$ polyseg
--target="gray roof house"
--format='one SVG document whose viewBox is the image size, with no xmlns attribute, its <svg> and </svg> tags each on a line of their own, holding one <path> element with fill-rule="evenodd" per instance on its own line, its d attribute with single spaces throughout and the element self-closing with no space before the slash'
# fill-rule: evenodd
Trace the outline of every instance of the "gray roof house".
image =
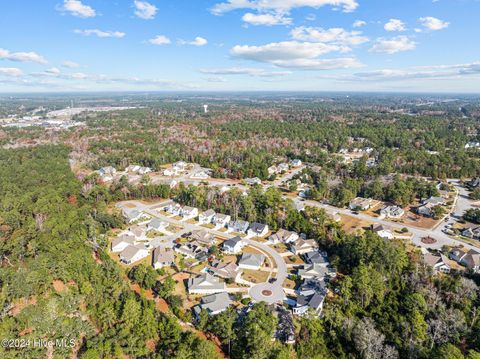
<svg viewBox="0 0 480 359">
<path fill-rule="evenodd" d="M 155 269 L 159 269 L 166 266 L 171 266 L 173 265 L 175 260 L 174 253 L 171 249 L 166 248 L 162 247 L 158 247 L 154 249 L 152 259 L 152 265 Z"/>
<path fill-rule="evenodd" d="M 239 267 L 243 269 L 247 269 L 258 270 L 263 264 L 265 260 L 265 256 L 263 254 L 257 253 L 243 253 L 243 254 L 239 262 Z"/>
<path fill-rule="evenodd" d="M 304 258 L 307 263 L 320 265 L 327 266 L 329 265 L 328 255 L 324 252 L 315 251 L 311 251 L 304 254 Z"/>
<path fill-rule="evenodd" d="M 166 229 L 169 225 L 169 223 L 160 219 L 161 218 L 154 218 L 148 223 L 147 228 L 148 230 L 161 231 Z"/>
<path fill-rule="evenodd" d="M 190 278 L 187 282 L 188 292 L 192 294 L 211 294 L 225 292 L 226 290 L 226 286 L 224 282 L 220 282 L 217 278 L 210 274 L 204 273 L 194 278 Z"/>
<path fill-rule="evenodd" d="M 210 209 L 204 212 L 199 215 L 199 223 L 202 224 L 207 224 L 211 223 L 216 214 L 214 210 L 212 209 Z"/>
<path fill-rule="evenodd" d="M 198 318 L 201 310 L 206 310 L 209 315 L 215 315 L 220 313 L 226 310 L 231 305 L 232 301 L 229 296 L 227 292 L 218 293 L 209 295 L 201 298 L 200 304 L 194 307 L 193 308 L 194 315 Z"/>
<path fill-rule="evenodd" d="M 195 230 L 197 231 L 192 231 L 189 237 L 199 243 L 208 247 L 213 246 L 211 245 L 215 244 L 215 236 L 205 230 Z"/>
<path fill-rule="evenodd" d="M 115 253 L 120 252 L 122 252 L 126 247 L 130 245 L 134 245 L 135 241 L 135 237 L 131 235 L 127 234 L 124 234 L 114 239 L 111 244 L 111 251 Z"/>
<path fill-rule="evenodd" d="M 249 227 L 249 222 L 241 220 L 236 220 L 238 221 L 230 221 L 228 225 L 228 229 L 231 231 L 238 233 L 246 233 Z"/>
<path fill-rule="evenodd" d="M 434 272 L 450 273 L 451 269 L 449 265 L 447 264 L 447 260 L 445 256 L 443 254 L 439 255 L 434 255 L 430 253 L 427 253 L 423 255 L 423 261 L 427 266 L 432 268 Z"/>
<path fill-rule="evenodd" d="M 138 261 L 148 256 L 149 255 L 149 251 L 142 245 L 137 245 L 133 246 L 131 245 L 129 246 L 128 246 L 120 253 L 119 258 L 120 256 L 120 261 L 126 264 L 130 264 Z"/>
<path fill-rule="evenodd" d="M 318 245 L 316 241 L 312 239 L 307 240 L 301 239 L 300 239 L 290 244 L 290 249 L 293 253 L 298 255 L 313 251 L 318 249 Z"/>
<path fill-rule="evenodd" d="M 298 275 L 303 279 L 323 278 L 328 274 L 328 270 L 325 266 L 317 264 L 313 264 L 308 266 L 304 266 L 303 269 L 299 269 L 298 271 Z"/>
<path fill-rule="evenodd" d="M 222 249 L 226 252 L 232 254 L 236 254 L 240 252 L 242 252 L 241 251 L 245 245 L 245 243 L 241 237 L 236 236 L 236 237 L 227 240 L 223 242 Z"/>
<path fill-rule="evenodd" d="M 273 244 L 282 243 L 291 243 L 296 241 L 299 237 L 299 235 L 295 232 L 288 231 L 284 229 L 279 229 L 276 233 L 269 236 L 268 239 L 269 243 Z"/>
<path fill-rule="evenodd" d="M 312 295 L 317 292 L 319 292 L 325 295 L 328 291 L 326 287 L 326 283 L 324 279 L 312 278 L 314 279 L 305 279 L 297 290 L 298 295 L 308 296 Z"/>
<path fill-rule="evenodd" d="M 212 218 L 212 222 L 217 228 L 220 227 L 225 227 L 230 221 L 232 216 L 219 213 L 216 213 L 213 219 Z"/>
<path fill-rule="evenodd" d="M 301 295 L 297 297 L 297 303 L 293 309 L 293 313 L 300 316 L 305 315 L 308 311 L 310 309 L 318 315 L 322 312 L 323 304 L 326 296 L 319 292 L 317 292 L 310 296 L 305 296 Z"/>
<path fill-rule="evenodd" d="M 247 235 L 250 237 L 263 237 L 267 234 L 269 229 L 268 225 L 260 223 L 254 222 L 252 222 L 248 230 Z"/>
<path fill-rule="evenodd" d="M 128 223 L 131 223 L 139 219 L 143 216 L 143 213 L 135 209 L 125 208 L 122 211 L 123 216 L 127 219 Z"/>
</svg>

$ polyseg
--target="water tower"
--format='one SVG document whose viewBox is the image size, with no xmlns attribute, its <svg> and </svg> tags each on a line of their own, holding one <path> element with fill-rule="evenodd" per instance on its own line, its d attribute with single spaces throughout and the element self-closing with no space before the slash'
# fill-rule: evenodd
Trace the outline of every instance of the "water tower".
<svg viewBox="0 0 480 359">
<path fill-rule="evenodd" d="M 204 113 L 208 113 L 208 105 L 203 105 L 204 109 Z"/>
</svg>

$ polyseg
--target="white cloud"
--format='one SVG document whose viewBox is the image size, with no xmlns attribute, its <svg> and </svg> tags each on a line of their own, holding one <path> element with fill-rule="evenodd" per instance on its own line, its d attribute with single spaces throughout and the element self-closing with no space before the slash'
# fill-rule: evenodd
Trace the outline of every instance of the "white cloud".
<svg viewBox="0 0 480 359">
<path fill-rule="evenodd" d="M 254 77 L 281 77 L 290 75 L 292 73 L 289 71 L 267 71 L 263 69 L 256 68 L 234 67 L 230 67 L 228 68 L 200 69 L 200 72 L 205 74 L 220 75 L 246 75 Z"/>
<path fill-rule="evenodd" d="M 390 19 L 384 26 L 384 28 L 385 30 L 390 32 L 397 31 L 406 31 L 405 23 L 402 21 L 398 19 Z"/>
<path fill-rule="evenodd" d="M 392 38 L 388 39 L 384 38 L 379 38 L 374 45 L 369 51 L 372 52 L 392 54 L 405 51 L 412 50 L 416 48 L 416 43 L 406 36 L 399 36 Z"/>
<path fill-rule="evenodd" d="M 80 67 L 80 64 L 76 63 L 77 62 L 69 61 L 67 60 L 62 63 L 62 66 L 68 68 L 76 68 Z"/>
<path fill-rule="evenodd" d="M 365 21 L 361 20 L 356 20 L 353 24 L 352 26 L 355 28 L 362 27 L 366 25 L 367 23 Z"/>
<path fill-rule="evenodd" d="M 268 63 L 285 68 L 294 68 L 308 70 L 322 70 L 327 69 L 357 67 L 362 66 L 356 59 L 352 58 L 326 59 L 319 59 L 318 57 L 328 53 L 345 51 L 345 47 L 333 44 L 307 42 L 285 41 L 286 42 L 271 43 L 260 46 L 238 45 L 233 47 L 230 52 L 232 56 L 264 63 Z"/>
<path fill-rule="evenodd" d="M 439 79 L 454 78 L 475 75 L 480 75 L 480 61 L 471 63 L 463 64 L 432 66 L 427 66 L 418 68 L 400 69 L 384 69 L 353 74 L 353 77 L 345 78 L 349 80 L 358 80 L 362 81 L 366 80 L 375 81 L 397 81 L 415 79 Z"/>
<path fill-rule="evenodd" d="M 437 31 L 448 27 L 450 23 L 446 22 L 434 17 L 423 17 L 419 18 L 420 23 L 428 30 L 433 31 Z"/>
<path fill-rule="evenodd" d="M 90 29 L 82 30 L 77 29 L 73 31 L 75 32 L 74 33 L 86 36 L 90 36 L 92 35 L 96 36 L 100 38 L 122 38 L 126 35 L 124 32 L 116 31 L 104 31 L 97 29 Z"/>
<path fill-rule="evenodd" d="M 357 31 L 353 31 L 349 32 L 342 28 L 332 28 L 328 29 L 300 26 L 292 30 L 290 34 L 294 40 L 316 42 L 331 43 L 348 46 L 355 46 L 369 41 L 367 37 L 361 36 L 363 32 Z"/>
<path fill-rule="evenodd" d="M 171 40 L 167 37 L 163 35 L 158 35 L 153 38 L 147 41 L 151 44 L 156 45 L 166 45 L 171 43 Z"/>
<path fill-rule="evenodd" d="M 281 14 L 259 14 L 247 13 L 243 15 L 242 20 L 246 23 L 253 25 L 263 25 L 267 26 L 278 25 L 288 25 L 292 23 L 292 19 L 285 16 Z"/>
<path fill-rule="evenodd" d="M 158 12 L 158 8 L 154 5 L 145 1 L 143 1 L 135 0 L 134 2 L 135 12 L 134 12 L 136 16 L 142 19 L 149 20 L 154 19 L 157 12 Z"/>
<path fill-rule="evenodd" d="M 16 68 L 8 67 L 9 68 L 4 67 L 0 67 L 0 75 L 4 75 L 18 77 L 23 75 L 23 73 L 20 69 Z"/>
<path fill-rule="evenodd" d="M 96 17 L 96 11 L 91 7 L 82 3 L 80 0 L 64 0 L 63 6 L 59 7 L 59 11 L 67 12 L 74 16 L 84 18 Z"/>
<path fill-rule="evenodd" d="M 209 82 L 216 83 L 223 83 L 227 82 L 227 79 L 223 77 L 219 76 L 210 76 L 212 77 L 207 77 L 205 80 Z"/>
<path fill-rule="evenodd" d="M 41 64 L 46 64 L 47 62 L 42 56 L 34 52 L 16 52 L 12 53 L 5 49 L 0 48 L 0 60 L 7 60 L 19 62 L 33 62 Z"/>
<path fill-rule="evenodd" d="M 181 39 L 177 42 L 181 45 L 184 45 L 201 46 L 207 45 L 208 43 L 207 39 L 206 39 L 202 37 L 196 37 L 195 39 L 191 41 L 186 41 Z"/>
<path fill-rule="evenodd" d="M 228 0 L 223 3 L 217 3 L 211 10 L 212 13 L 216 15 L 220 15 L 227 12 L 239 9 L 251 9 L 260 12 L 268 12 L 272 11 L 277 13 L 284 14 L 288 13 L 295 8 L 305 7 L 318 8 L 329 5 L 336 8 L 341 7 L 344 12 L 353 12 L 358 6 L 357 0 Z"/>
</svg>

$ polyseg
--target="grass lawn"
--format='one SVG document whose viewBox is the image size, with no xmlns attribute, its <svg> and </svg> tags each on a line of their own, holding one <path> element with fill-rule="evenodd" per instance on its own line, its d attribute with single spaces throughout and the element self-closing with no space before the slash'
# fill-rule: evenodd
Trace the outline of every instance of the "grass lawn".
<svg viewBox="0 0 480 359">
<path fill-rule="evenodd" d="M 285 288 L 292 289 L 294 289 L 296 284 L 295 281 L 294 281 L 290 279 L 286 278 L 285 281 L 284 281 L 282 286 Z"/>
<path fill-rule="evenodd" d="M 201 226 L 209 229 L 212 229 L 216 226 L 210 223 L 206 224 L 204 224 Z"/>
</svg>

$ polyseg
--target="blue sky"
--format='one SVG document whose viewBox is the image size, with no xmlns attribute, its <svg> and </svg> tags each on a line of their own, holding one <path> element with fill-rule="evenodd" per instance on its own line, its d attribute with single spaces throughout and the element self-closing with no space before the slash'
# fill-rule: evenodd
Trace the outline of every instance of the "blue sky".
<svg viewBox="0 0 480 359">
<path fill-rule="evenodd" d="M 480 92 L 480 43 L 479 0 L 220 0 L 216 1 L 188 0 L 23 0 L 0 2 L 0 92 L 82 91 L 241 90 L 366 91 Z"/>
</svg>

